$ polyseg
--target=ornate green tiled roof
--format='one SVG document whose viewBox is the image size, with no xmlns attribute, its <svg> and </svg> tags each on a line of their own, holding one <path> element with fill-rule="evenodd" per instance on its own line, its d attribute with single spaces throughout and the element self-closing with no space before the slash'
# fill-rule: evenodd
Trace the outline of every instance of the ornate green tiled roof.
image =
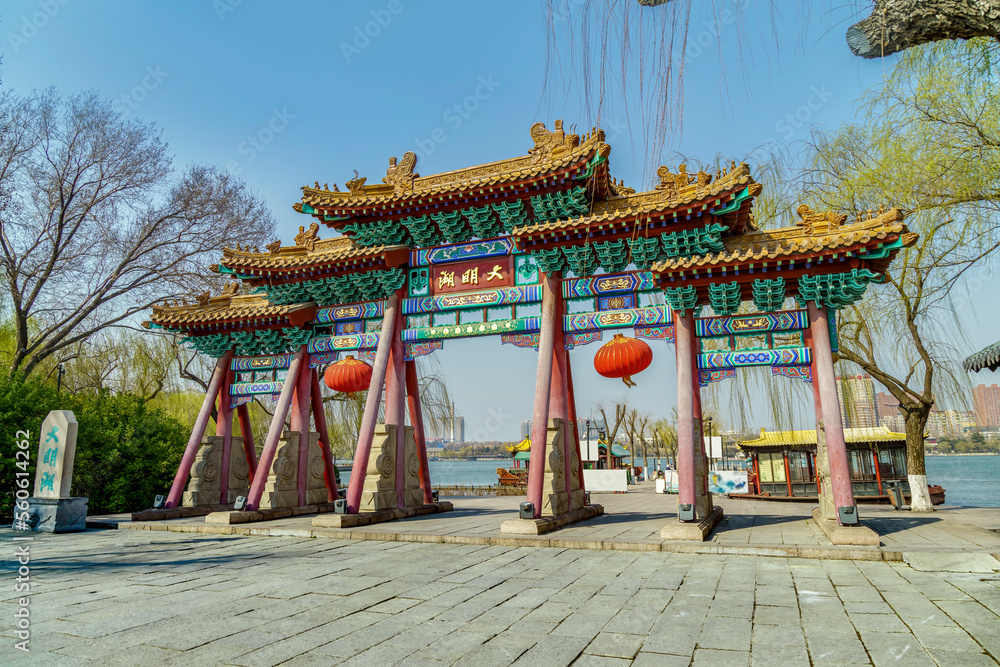
<svg viewBox="0 0 1000 667">
<path fill-rule="evenodd" d="M 1000 364 L 1000 341 L 999 341 L 966 358 L 963 363 L 965 370 L 972 372 L 976 372 L 986 368 L 996 371 Z"/>
</svg>

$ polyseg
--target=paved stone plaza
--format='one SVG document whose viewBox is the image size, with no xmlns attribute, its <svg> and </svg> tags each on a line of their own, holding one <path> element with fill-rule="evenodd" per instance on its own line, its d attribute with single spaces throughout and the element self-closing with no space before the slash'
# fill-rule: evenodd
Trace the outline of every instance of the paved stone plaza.
<svg viewBox="0 0 1000 667">
<path fill-rule="evenodd" d="M 624 550 L 430 543 L 350 539 L 220 535 L 144 530 L 90 530 L 83 534 L 37 535 L 31 543 L 31 654 L 18 653 L 8 624 L 2 663 L 70 665 L 96 661 L 104 664 L 363 665 L 687 665 L 813 664 L 950 665 L 994 664 L 1000 650 L 1000 574 L 917 571 L 905 563 Z M 4 588 L 5 618 L 11 619 L 18 596 L 11 585 Z M 10 529 L 2 534 L 8 565 L 14 546 Z M 496 514 L 479 518 L 492 524 Z"/>
<path fill-rule="evenodd" d="M 230 534 L 441 542 L 502 546 L 515 545 L 586 549 L 653 550 L 695 553 L 887 560 L 898 561 L 918 552 L 952 552 L 1000 554 L 1000 508 L 947 507 L 926 515 L 895 511 L 890 506 L 862 505 L 859 510 L 865 524 L 878 532 L 881 544 L 877 547 L 834 546 L 813 521 L 811 513 L 815 503 L 750 501 L 715 497 L 716 503 L 725 509 L 725 517 L 706 542 L 679 542 L 660 539 L 660 529 L 669 522 L 676 522 L 676 495 L 654 494 L 652 482 L 632 486 L 627 494 L 593 494 L 593 502 L 603 504 L 606 514 L 539 536 L 501 534 L 500 525 L 506 520 L 517 517 L 519 503 L 524 497 L 450 497 L 454 511 L 344 529 L 312 527 L 313 514 L 248 524 L 207 525 L 203 516 L 133 524 L 128 515 L 90 518 L 91 524 L 134 529 L 184 531 Z"/>
</svg>

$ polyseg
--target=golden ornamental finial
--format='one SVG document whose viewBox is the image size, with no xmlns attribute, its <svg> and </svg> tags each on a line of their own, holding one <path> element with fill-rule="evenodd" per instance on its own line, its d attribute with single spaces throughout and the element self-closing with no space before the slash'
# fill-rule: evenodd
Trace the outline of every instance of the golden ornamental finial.
<svg viewBox="0 0 1000 667">
<path fill-rule="evenodd" d="M 346 185 L 349 189 L 350 194 L 353 196 L 360 196 L 364 195 L 366 177 L 360 177 L 358 171 L 354 169 L 355 178 L 347 181 Z"/>
<path fill-rule="evenodd" d="M 836 231 L 841 227 L 846 220 L 848 216 L 828 211 L 825 213 L 818 213 L 814 211 L 806 204 L 801 204 L 796 211 L 801 219 L 796 225 L 803 227 L 807 234 L 812 235 L 824 234 Z"/>
</svg>

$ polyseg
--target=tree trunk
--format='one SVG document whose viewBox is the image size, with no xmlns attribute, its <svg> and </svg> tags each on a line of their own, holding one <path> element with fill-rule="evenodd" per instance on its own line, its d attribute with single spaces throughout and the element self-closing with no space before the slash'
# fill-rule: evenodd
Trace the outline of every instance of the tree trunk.
<svg viewBox="0 0 1000 667">
<path fill-rule="evenodd" d="M 848 44 L 854 54 L 864 58 L 877 58 L 895 53 L 920 44 L 947 39 L 966 39 L 974 37 L 991 37 L 1000 39 L 1000 0 L 875 0 L 872 15 L 849 28 L 846 36 Z"/>
<path fill-rule="evenodd" d="M 933 511 L 933 506 L 929 496 L 924 457 L 924 435 L 930 407 L 922 405 L 903 407 L 906 441 L 906 454 L 908 481 L 911 494 L 910 510 L 918 512 Z"/>
</svg>

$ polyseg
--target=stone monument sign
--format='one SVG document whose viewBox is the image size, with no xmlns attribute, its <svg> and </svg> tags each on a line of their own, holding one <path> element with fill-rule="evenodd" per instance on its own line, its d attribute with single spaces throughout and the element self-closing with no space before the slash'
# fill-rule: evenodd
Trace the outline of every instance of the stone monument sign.
<svg viewBox="0 0 1000 667">
<path fill-rule="evenodd" d="M 49 532 L 67 532 L 85 530 L 88 498 L 70 496 L 71 490 L 78 424 L 72 411 L 54 410 L 47 415 L 41 427 L 33 498 L 29 498 L 29 524 L 34 531 Z"/>
</svg>

